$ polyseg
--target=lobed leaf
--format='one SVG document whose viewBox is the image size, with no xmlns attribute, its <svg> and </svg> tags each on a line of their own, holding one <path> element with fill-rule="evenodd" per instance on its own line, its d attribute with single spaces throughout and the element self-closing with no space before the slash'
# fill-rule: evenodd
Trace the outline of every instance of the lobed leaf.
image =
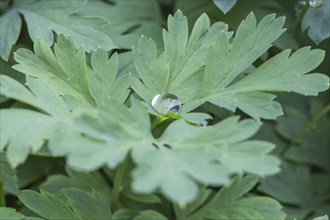
<svg viewBox="0 0 330 220">
<path fill-rule="evenodd" d="M 155 220 L 153 219 L 161 220 L 165 220 L 169 219 L 167 218 L 163 215 L 160 213 L 153 210 L 146 210 L 141 212 L 132 220 Z"/>
<path fill-rule="evenodd" d="M 97 191 L 93 190 L 91 193 L 77 188 L 63 188 L 63 193 L 65 196 L 66 200 L 64 201 L 60 199 L 56 196 L 50 193 L 41 190 L 40 195 L 38 192 L 30 190 L 24 190 L 19 192 L 18 196 L 22 203 L 27 207 L 42 217 L 49 219 L 89 219 L 93 218 L 100 219 L 112 219 L 110 210 L 108 205 L 104 197 L 100 195 Z"/>
<path fill-rule="evenodd" d="M 214 23 L 211 27 L 209 19 L 206 14 L 201 15 L 197 21 L 188 39 L 188 26 L 186 17 L 179 10 L 175 15 L 168 18 L 168 30 L 163 30 L 163 35 L 165 51 L 158 57 L 155 44 L 152 40 L 141 37 L 137 48 L 133 47 L 133 54 L 134 62 L 140 77 L 144 84 L 137 82 L 133 84 L 133 88 L 145 101 L 150 102 L 153 96 L 161 92 L 168 92 L 176 94 L 181 100 L 184 103 L 194 98 L 198 94 L 195 90 L 200 84 L 200 77 L 199 70 L 205 63 L 205 56 L 210 45 L 214 43 L 220 31 L 225 32 L 229 29 L 223 22 Z"/>
<path fill-rule="evenodd" d="M 2 134 L 0 149 L 7 147 L 7 155 L 11 166 L 15 167 L 25 161 L 30 151 L 37 152 L 48 140 L 48 146 L 52 155 L 57 156 L 59 155 L 64 156 L 69 152 L 69 148 L 66 144 L 66 140 L 80 135 L 72 129 L 72 122 L 74 117 L 83 111 L 93 114 L 93 107 L 111 104 L 113 98 L 123 103 L 129 94 L 130 76 L 125 76 L 118 78 L 116 76 L 118 64 L 117 55 L 113 55 L 109 60 L 107 54 L 103 49 L 99 49 L 92 54 L 92 69 L 87 66 L 85 52 L 81 49 L 76 50 L 72 40 L 59 34 L 57 43 L 54 46 L 54 53 L 43 40 L 38 39 L 34 45 L 35 53 L 25 49 L 19 49 L 15 55 L 15 59 L 20 63 L 14 66 L 14 68 L 26 74 L 26 87 L 10 77 L 3 75 L 0 76 L 1 82 L 0 86 L 2 95 L 19 101 L 32 106 L 43 112 L 43 114 L 32 110 L 22 109 L 7 109 L 1 110 L 1 124 Z M 19 129 L 20 136 L 15 135 Z"/>
<path fill-rule="evenodd" d="M 65 201 L 67 200 L 63 193 L 63 188 L 70 188 L 72 187 L 83 190 L 90 193 L 93 189 L 97 189 L 98 192 L 105 196 L 110 194 L 110 189 L 108 185 L 99 173 L 95 172 L 93 173 L 79 172 L 72 169 L 67 168 L 68 176 L 60 174 L 50 176 L 47 180 L 40 185 L 40 189 L 48 192 L 58 197 Z"/>
<path fill-rule="evenodd" d="M 76 121 L 77 129 L 86 135 L 82 138 L 73 140 L 69 143 L 73 148 L 67 159 L 70 165 L 81 169 L 94 170 L 104 165 L 114 168 L 123 161 L 127 154 L 131 152 L 132 158 L 137 165 L 132 174 L 133 179 L 132 188 L 134 192 L 146 194 L 159 190 L 171 200 L 179 203 L 193 201 L 198 195 L 198 183 L 216 186 L 220 186 L 228 182 L 231 174 L 241 172 L 248 172 L 263 176 L 278 172 L 278 160 L 268 154 L 274 146 L 266 142 L 258 141 L 244 141 L 258 130 L 259 124 L 252 120 L 244 120 L 239 122 L 237 117 L 232 117 L 215 125 L 206 127 L 195 127 L 182 120 L 178 120 L 172 123 L 158 139 L 154 138 L 150 131 L 150 124 L 148 115 L 143 105 L 134 100 L 130 109 L 125 106 L 116 102 L 104 109 L 99 109 L 97 119 L 84 114 Z M 244 157 L 245 163 L 238 158 Z"/>
<path fill-rule="evenodd" d="M 43 39 L 49 46 L 53 44 L 53 31 L 58 34 L 61 33 L 72 38 L 75 46 L 77 48 L 83 47 L 86 51 L 94 51 L 100 46 L 106 50 L 110 50 L 116 47 L 110 38 L 101 30 L 110 24 L 107 19 L 100 17 L 94 17 L 72 16 L 72 14 L 78 11 L 87 1 L 74 0 L 76 1 L 39 1 L 25 6 L 19 9 L 19 12 L 22 13 L 26 21 L 31 39 L 35 41 L 39 37 Z"/>
<path fill-rule="evenodd" d="M 18 179 L 15 172 L 10 166 L 7 159 L 6 154 L 3 152 L 1 152 L 0 155 L 0 171 L 1 169 L 0 178 L 0 183 L 2 187 L 2 190 L 4 190 L 10 193 L 15 194 L 17 193 L 19 189 L 18 186 Z"/>
<path fill-rule="evenodd" d="M 275 200 L 267 197 L 258 196 L 242 197 L 255 186 L 257 182 L 257 178 L 250 176 L 243 177 L 238 175 L 231 183 L 225 186 L 205 204 L 199 209 L 189 215 L 187 219 L 256 219 L 285 219 L 285 215 L 281 209 L 282 209 L 281 205 Z"/>
<path fill-rule="evenodd" d="M 11 166 L 15 167 L 25 161 L 31 149 L 33 152 L 37 152 L 43 145 L 47 139 L 49 139 L 52 133 L 59 125 L 57 121 L 47 115 L 33 111 L 29 110 L 19 109 L 3 109 L 0 111 L 1 117 L 1 121 L 0 125 L 1 131 L 1 138 L 0 151 L 7 147 L 7 154 L 8 160 Z M 17 132 L 20 134 L 18 139 Z"/>
<path fill-rule="evenodd" d="M 0 57 L 6 61 L 8 61 L 10 54 L 12 46 L 17 42 L 20 32 L 22 23 L 21 19 L 15 11 L 11 10 L 5 14 L 0 17 Z"/>
<path fill-rule="evenodd" d="M 32 190 L 23 190 L 18 193 L 18 197 L 23 204 L 34 212 L 41 216 L 41 217 L 53 219 L 80 219 L 71 209 L 69 205 L 59 199 L 55 196 L 47 192 L 41 191 L 41 193 L 36 192 Z"/>
<path fill-rule="evenodd" d="M 21 220 L 25 219 L 25 216 L 15 210 L 15 209 L 7 207 L 0 207 L 0 219 L 17 220 Z"/>
<path fill-rule="evenodd" d="M 313 185 L 314 181 L 310 171 L 310 167 L 303 165 L 299 164 L 295 164 L 283 161 L 282 164 L 282 172 L 274 176 L 265 178 L 266 179 L 261 180 L 261 184 L 257 189 L 262 192 L 275 198 L 283 204 L 291 205 L 289 207 L 285 207 L 285 211 L 289 216 L 290 218 L 297 217 L 303 219 L 310 213 L 322 208 L 326 203 L 321 200 L 315 193 L 315 189 Z"/>
<path fill-rule="evenodd" d="M 107 219 L 111 220 L 112 218 L 110 210 L 109 205 L 104 197 L 95 190 L 94 191 L 93 189 L 91 193 L 89 193 L 80 189 L 74 188 L 69 188 L 71 189 L 65 188 L 67 189 L 63 189 L 63 192 L 66 198 L 67 198 L 67 202 L 75 213 L 81 218 L 79 219 Z"/>
<path fill-rule="evenodd" d="M 330 2 L 328 1 L 322 1 L 321 6 L 316 8 L 312 7 L 308 7 L 308 8 L 302 20 L 301 24 L 301 28 L 303 32 L 307 30 L 308 28 L 308 36 L 317 44 L 321 43 L 324 40 L 330 37 L 330 28 L 329 30 L 330 21 L 329 23 L 330 17 Z"/>
<path fill-rule="evenodd" d="M 173 17 L 169 17 L 168 24 L 168 31 L 163 32 L 165 49 L 163 54 L 157 57 L 156 47 L 153 42 L 142 37 L 134 55 L 134 61 L 143 84 L 137 80 L 133 82 L 132 86 L 136 93 L 148 103 L 157 94 L 163 92 L 169 92 L 179 97 L 184 105 L 182 113 L 183 115 L 206 102 L 234 111 L 238 108 L 257 120 L 261 118 L 273 119 L 282 114 L 281 105 L 273 100 L 276 96 L 269 92 L 294 92 L 306 95 L 315 95 L 329 88 L 329 77 L 320 73 L 305 74 L 316 68 L 322 61 L 324 57 L 324 52 L 320 50 L 310 50 L 309 46 L 298 50 L 290 56 L 290 51 L 286 50 L 268 60 L 246 76 L 241 74 L 249 67 L 272 46 L 273 42 L 283 33 L 284 18 L 275 18 L 275 14 L 266 16 L 257 24 L 254 14 L 250 13 L 244 21 L 240 24 L 232 41 L 228 39 L 230 35 L 223 23 L 218 23 L 211 26 L 206 15 L 202 15 L 196 22 L 189 39 L 188 38 L 188 25 L 186 19 L 179 10 Z M 158 66 L 162 66 L 163 70 L 159 71 Z"/>
<path fill-rule="evenodd" d="M 237 1 L 238 0 L 213 0 L 214 4 L 225 14 L 232 9 L 235 5 Z"/>
<path fill-rule="evenodd" d="M 100 16 L 107 19 L 112 23 L 103 29 L 106 34 L 111 37 L 114 43 L 123 49 L 131 49 L 132 45 L 136 45 L 141 34 L 148 36 L 161 43 L 161 26 L 163 19 L 161 8 L 157 0 L 121 1 L 117 1 L 107 2 L 99 0 L 92 0 L 94 1 L 89 1 L 79 10 L 79 14 L 86 16 Z M 132 58 L 130 58 L 128 62 L 132 63 Z M 153 12 L 151 13 L 145 13 L 147 12 Z M 131 54 L 129 52 L 125 54 Z"/>
<path fill-rule="evenodd" d="M 330 141 L 329 137 L 327 136 L 327 132 L 330 128 L 329 119 L 325 112 L 329 111 L 329 106 L 323 106 L 320 102 L 314 99 L 310 102 L 309 117 L 304 114 L 300 111 L 290 107 L 285 108 L 286 112 L 285 116 L 279 118 L 276 127 L 278 133 L 289 140 L 294 145 L 285 152 L 285 158 L 298 162 L 314 165 L 326 171 L 330 171 L 330 163 L 329 159 L 330 151 L 329 147 Z M 325 115 L 319 115 L 323 113 Z"/>
</svg>

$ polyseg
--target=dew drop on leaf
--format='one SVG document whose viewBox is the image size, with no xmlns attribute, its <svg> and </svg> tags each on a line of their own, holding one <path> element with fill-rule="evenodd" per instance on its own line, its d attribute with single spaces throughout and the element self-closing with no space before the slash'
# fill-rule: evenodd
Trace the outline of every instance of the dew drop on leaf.
<svg viewBox="0 0 330 220">
<path fill-rule="evenodd" d="M 176 114 L 177 114 L 180 112 L 181 108 L 181 102 L 179 98 L 175 95 L 168 93 L 161 93 L 154 96 L 154 97 L 151 102 L 151 105 L 154 110 L 158 113 L 162 115 L 165 115 L 170 111 Z"/>
<path fill-rule="evenodd" d="M 323 2 L 323 0 L 310 0 L 309 3 L 310 6 L 316 8 L 322 6 Z"/>
</svg>

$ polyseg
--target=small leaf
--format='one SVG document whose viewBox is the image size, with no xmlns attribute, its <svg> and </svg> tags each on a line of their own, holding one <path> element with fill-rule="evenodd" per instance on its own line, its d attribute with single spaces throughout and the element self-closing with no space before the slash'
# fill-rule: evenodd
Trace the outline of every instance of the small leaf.
<svg viewBox="0 0 330 220">
<path fill-rule="evenodd" d="M 157 220 L 155 219 L 160 220 L 165 220 L 169 219 L 165 217 L 165 216 L 158 212 L 151 210 L 146 210 L 141 212 L 134 218 L 132 219 L 135 220 Z"/>
<path fill-rule="evenodd" d="M 238 0 L 213 0 L 214 4 L 225 14 L 232 9 L 235 5 L 237 1 Z"/>
<path fill-rule="evenodd" d="M 289 218 L 298 217 L 302 219 L 306 217 L 310 213 L 320 207 L 324 202 L 320 201 L 316 195 L 313 189 L 313 181 L 309 167 L 305 165 L 282 162 L 282 172 L 274 176 L 265 178 L 266 179 L 261 180 L 261 184 L 257 189 L 262 192 L 275 198 L 282 203 L 290 205 L 289 207 L 284 210 L 289 214 Z"/>
<path fill-rule="evenodd" d="M 40 150 L 43 144 L 47 142 L 51 155 L 56 156 L 63 156 L 69 153 L 70 146 L 66 145 L 67 140 L 80 135 L 72 127 L 73 118 L 78 115 L 83 111 L 94 115 L 93 108 L 97 105 L 109 105 L 112 98 L 121 102 L 125 101 L 129 93 L 130 77 L 124 76 L 116 79 L 118 63 L 116 54 L 109 60 L 106 52 L 102 48 L 92 54 L 92 70 L 87 66 L 85 52 L 81 49 L 76 49 L 72 40 L 60 34 L 57 38 L 57 42 L 54 46 L 54 53 L 42 39 L 37 39 L 34 45 L 35 54 L 26 49 L 19 49 L 16 53 L 14 57 L 18 63 L 14 68 L 26 74 L 26 87 L 21 84 L 17 81 L 7 76 L 1 75 L 1 82 L 0 86 L 2 95 L 19 101 L 32 106 L 43 112 L 43 114 L 32 110 L 22 109 L 2 109 L 1 114 L 5 116 L 1 118 L 1 140 L 0 149 L 7 147 L 7 156 L 11 166 L 15 167 L 20 163 L 24 162 L 31 150 L 35 152 Z M 20 136 L 14 135 L 17 130 L 17 124 L 20 130 Z"/>
<path fill-rule="evenodd" d="M 20 17 L 15 11 L 11 10 L 6 13 L 0 17 L 0 57 L 5 60 L 8 61 L 12 47 L 17 41 L 20 33 L 22 22 Z"/>
<path fill-rule="evenodd" d="M 306 12 L 304 16 L 301 25 L 302 32 L 308 29 L 308 36 L 317 44 L 321 43 L 324 40 L 330 37 L 330 28 L 329 30 L 330 22 L 330 3 L 328 0 L 324 0 L 323 2 L 322 0 L 322 5 L 319 7 L 313 8 L 315 7 L 309 7 Z"/>
<path fill-rule="evenodd" d="M 35 112 L 30 110 L 18 109 L 3 109 L 0 111 L 1 117 L 1 142 L 0 147 L 1 151 L 2 149 L 7 146 L 7 156 L 11 166 L 15 167 L 25 161 L 30 151 L 30 147 L 35 152 L 39 150 L 44 143 L 44 141 L 50 137 L 50 135 L 58 125 L 56 121 L 47 115 Z M 20 132 L 20 138 L 17 137 L 16 132 Z"/>
<path fill-rule="evenodd" d="M 1 152 L 0 155 L 0 171 L 1 169 L 0 178 L 0 183 L 5 191 L 10 192 L 8 193 L 16 194 L 18 191 L 19 190 L 18 185 L 18 179 L 15 172 L 14 171 L 10 166 L 7 160 L 6 155 L 4 152 Z"/>
<path fill-rule="evenodd" d="M 242 197 L 256 185 L 257 181 L 256 177 L 249 176 L 242 178 L 242 176 L 237 176 L 232 182 L 224 187 L 204 205 L 194 213 L 187 218 L 190 219 L 260 219 L 285 219 L 285 215 L 281 209 L 282 208 L 277 201 L 267 197 L 256 196 Z"/>
<path fill-rule="evenodd" d="M 318 217 L 312 219 L 314 220 L 329 220 L 328 216 L 326 215 L 322 215 L 324 216 L 320 216 Z"/>
<path fill-rule="evenodd" d="M 285 153 L 285 158 L 298 162 L 312 164 L 326 171 L 330 171 L 330 163 L 329 159 L 330 151 L 329 147 L 330 141 L 327 137 L 327 131 L 330 129 L 329 118 L 326 113 L 330 110 L 330 106 L 324 106 L 316 99 L 312 99 L 310 103 L 310 117 L 307 117 L 306 114 L 292 107 L 286 107 L 285 109 L 286 115 L 278 119 L 276 127 L 277 132 L 290 141 L 294 146 L 287 149 Z"/>
<path fill-rule="evenodd" d="M 116 79 L 118 64 L 118 55 L 116 54 L 112 55 L 110 59 L 108 59 L 108 55 L 106 51 L 100 48 L 93 54 L 91 59 L 93 71 L 89 73 L 90 81 L 90 91 L 97 105 L 100 106 L 106 105 L 110 99 L 115 99 L 123 103 L 127 98 L 129 93 L 130 78 L 126 76 Z"/>
<path fill-rule="evenodd" d="M 25 216 L 18 212 L 16 212 L 16 210 L 12 208 L 6 207 L 0 207 L 0 219 L 7 220 L 21 220 L 25 219 Z"/>
<path fill-rule="evenodd" d="M 34 191 L 30 190 L 23 190 L 18 193 L 18 197 L 21 201 L 23 204 L 36 213 L 43 217 L 47 219 L 80 219 L 71 209 L 68 204 L 67 204 L 59 199 L 55 196 L 47 192 L 41 191 L 41 193 L 40 194 Z"/>
<path fill-rule="evenodd" d="M 92 192 L 92 189 L 97 189 L 99 193 L 105 196 L 110 194 L 110 189 L 108 185 L 98 172 L 92 173 L 80 172 L 67 168 L 68 176 L 63 175 L 59 174 L 50 176 L 46 181 L 41 184 L 40 189 L 46 191 L 55 195 L 59 198 L 66 200 L 63 194 L 62 189 L 72 187 L 78 188 L 88 192 Z"/>
<path fill-rule="evenodd" d="M 94 190 L 90 193 L 87 192 L 77 188 L 71 188 L 69 189 L 67 188 L 62 190 L 65 196 L 68 200 L 67 202 L 73 210 L 75 214 L 77 214 L 82 219 L 105 219 L 110 220 L 112 219 L 110 210 L 109 205 L 104 197 L 96 191 Z"/>
</svg>

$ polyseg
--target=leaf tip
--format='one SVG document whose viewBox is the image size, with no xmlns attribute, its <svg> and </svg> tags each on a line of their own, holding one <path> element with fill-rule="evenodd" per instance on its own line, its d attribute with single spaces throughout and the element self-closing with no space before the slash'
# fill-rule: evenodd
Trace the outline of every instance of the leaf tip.
<svg viewBox="0 0 330 220">
<path fill-rule="evenodd" d="M 179 16 L 183 16 L 183 11 L 182 13 L 181 9 L 178 9 L 174 16 L 178 15 Z"/>
<path fill-rule="evenodd" d="M 248 17 L 252 16 L 255 17 L 255 15 L 253 11 L 251 11 L 248 16 Z"/>
</svg>

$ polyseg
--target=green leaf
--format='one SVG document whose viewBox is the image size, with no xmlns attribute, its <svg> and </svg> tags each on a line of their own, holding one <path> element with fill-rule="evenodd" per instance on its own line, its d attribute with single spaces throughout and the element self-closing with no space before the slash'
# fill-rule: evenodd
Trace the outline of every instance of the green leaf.
<svg viewBox="0 0 330 220">
<path fill-rule="evenodd" d="M 169 78 L 170 66 L 166 59 L 166 57 L 163 53 L 161 56 L 157 57 L 157 48 L 155 44 L 151 38 L 147 39 L 146 37 L 142 36 L 138 44 L 138 49 L 133 47 L 134 62 L 141 79 L 148 88 L 157 91 L 165 92 Z M 157 70 L 158 78 L 154 77 L 156 69 Z"/>
<path fill-rule="evenodd" d="M 92 56 L 92 70 L 87 66 L 85 52 L 81 49 L 76 50 L 72 40 L 59 34 L 53 53 L 47 44 L 41 39 L 37 40 L 34 46 L 35 54 L 28 50 L 24 49 L 20 49 L 15 53 L 15 58 L 19 63 L 14 68 L 26 74 L 27 88 L 8 76 L 1 75 L 1 94 L 5 96 L 19 101 L 32 106 L 48 114 L 46 114 L 24 109 L 13 109 L 1 110 L 2 117 L 1 122 L 2 135 L 0 149 L 3 149 L 8 143 L 7 152 L 8 159 L 13 168 L 25 160 L 31 148 L 34 153 L 38 151 L 44 143 L 48 140 L 48 146 L 52 154 L 56 156 L 66 154 L 69 148 L 65 143 L 67 138 L 79 135 L 71 128 L 73 118 L 82 111 L 93 113 L 93 108 L 97 105 L 107 105 L 111 102 L 111 98 L 116 99 L 121 102 L 125 101 L 128 95 L 130 81 L 128 76 L 119 78 L 116 78 L 116 72 L 118 63 L 116 54 L 109 60 L 106 52 L 102 49 L 98 49 Z M 20 136 L 14 135 L 18 128 L 20 131 Z"/>
<path fill-rule="evenodd" d="M 42 217 L 46 218 L 47 219 L 80 219 L 72 210 L 69 205 L 59 199 L 55 196 L 47 192 L 41 191 L 41 193 L 40 194 L 34 191 L 30 190 L 23 190 L 18 193 L 18 197 L 24 205 Z"/>
<path fill-rule="evenodd" d="M 161 220 L 165 220 L 169 219 L 165 217 L 165 216 L 158 212 L 151 210 L 146 210 L 141 212 L 134 218 L 132 219 L 135 220 L 156 220 L 154 219 Z"/>
<path fill-rule="evenodd" d="M 118 64 L 118 55 L 116 54 L 112 55 L 110 59 L 108 59 L 108 55 L 104 49 L 98 49 L 92 56 L 91 60 L 92 64 L 93 72 L 90 73 L 90 90 L 95 102 L 99 106 L 105 105 L 109 103 L 110 99 L 115 99 L 123 103 L 127 98 L 129 93 L 130 80 L 129 76 L 124 76 L 118 79 L 116 79 Z"/>
<path fill-rule="evenodd" d="M 208 189 L 202 188 L 199 193 L 198 197 L 193 202 L 186 204 L 182 204 L 181 203 L 181 208 L 179 203 L 179 205 L 174 205 L 174 209 L 175 213 L 177 219 L 183 219 L 190 215 L 198 209 L 202 207 L 206 202 L 209 198 L 211 193 L 212 193 L 212 190 Z M 186 205 L 184 208 L 182 205 Z"/>
<path fill-rule="evenodd" d="M 173 17 L 169 15 L 168 22 L 168 30 L 163 30 L 163 35 L 165 50 L 158 58 L 155 42 L 142 36 L 137 48 L 133 48 L 133 52 L 134 62 L 140 77 L 144 84 L 133 83 L 133 89 L 145 100 L 149 103 L 153 96 L 161 92 L 169 92 L 177 95 L 181 100 L 184 103 L 197 96 L 196 86 L 200 85 L 201 77 L 198 73 L 200 69 L 205 63 L 205 56 L 210 45 L 214 43 L 219 33 L 227 31 L 228 27 L 223 22 L 217 22 L 211 26 L 209 19 L 205 13 L 197 20 L 188 40 L 188 26 L 186 17 L 179 10 Z"/>
<path fill-rule="evenodd" d="M 112 219 L 110 210 L 109 205 L 106 200 L 101 194 L 94 190 L 92 192 L 88 192 L 81 189 L 75 188 L 63 188 L 62 190 L 66 200 L 62 200 L 52 193 L 46 192 L 42 190 L 40 194 L 37 192 L 30 190 L 24 190 L 19 192 L 18 196 L 24 205 L 39 215 L 47 219 Z"/>
<path fill-rule="evenodd" d="M 275 157 L 268 155 L 274 146 L 267 142 L 257 141 L 244 141 L 258 130 L 259 124 L 252 120 L 244 120 L 239 122 L 237 117 L 232 117 L 215 125 L 206 127 L 198 127 L 190 125 L 183 120 L 172 122 L 158 140 L 151 135 L 149 117 L 144 107 L 138 102 L 133 100 L 132 106 L 129 110 L 126 106 L 115 102 L 106 108 L 99 109 L 97 119 L 84 114 L 76 122 L 77 128 L 86 135 L 80 139 L 76 138 L 67 144 L 73 147 L 68 159 L 69 165 L 83 169 L 94 170 L 105 164 L 114 169 L 122 161 L 130 150 L 132 157 L 137 166 L 132 172 L 133 180 L 132 187 L 134 192 L 143 194 L 155 192 L 158 188 L 170 200 L 182 203 L 192 201 L 198 196 L 198 189 L 197 182 L 218 186 L 228 183 L 230 174 L 241 172 L 247 172 L 257 174 L 262 176 L 277 173 L 279 162 Z"/>
<path fill-rule="evenodd" d="M 280 117 L 277 119 L 276 130 L 283 138 L 290 141 L 294 139 L 295 137 L 308 122 L 308 119 L 304 113 L 300 111 L 296 108 L 289 106 L 285 106 L 284 109 L 284 115 Z"/>
<path fill-rule="evenodd" d="M 58 166 L 61 161 L 61 159 L 57 158 L 45 157 L 47 156 L 30 155 L 30 156 L 26 162 L 20 166 L 17 167 L 17 174 L 20 188 L 26 188 L 32 184 L 36 182 L 38 182 L 42 180 L 47 176 L 48 176 L 52 173 L 58 171 L 62 172 L 62 168 Z"/>
<path fill-rule="evenodd" d="M 99 173 L 96 172 L 94 173 L 79 172 L 71 169 L 67 169 L 68 176 L 57 174 L 59 175 L 54 175 L 50 176 L 47 180 L 40 185 L 40 189 L 56 195 L 58 198 L 65 199 L 62 189 L 72 187 L 78 188 L 84 190 L 88 192 L 92 191 L 92 189 L 97 189 L 100 194 L 105 195 L 110 195 L 110 190 L 108 185 Z"/>
<path fill-rule="evenodd" d="M 20 17 L 15 11 L 11 10 L 6 13 L 0 17 L 0 49 L 0 57 L 5 60 L 8 61 L 10 54 L 12 46 L 13 45 L 17 42 L 21 28 L 22 22 Z"/>
<path fill-rule="evenodd" d="M 276 201 L 270 198 L 260 196 L 242 197 L 255 186 L 257 182 L 257 178 L 250 176 L 242 178 L 242 176 L 237 176 L 231 183 L 227 185 L 223 188 L 215 195 L 204 205 L 194 213 L 187 218 L 190 219 L 260 219 L 285 219 L 285 215 L 281 209 L 281 205 Z"/>
<path fill-rule="evenodd" d="M 99 46 L 106 50 L 110 50 L 116 47 L 109 37 L 101 30 L 105 28 L 109 25 L 109 21 L 107 19 L 100 17 L 71 16 L 81 9 L 86 2 L 82 0 L 76 0 L 74 1 L 40 1 L 18 8 L 19 12 L 22 13 L 26 21 L 31 39 L 35 41 L 40 36 L 49 46 L 53 44 L 53 31 L 58 34 L 61 33 L 72 38 L 76 48 L 82 47 L 87 51 L 96 50 Z"/>
<path fill-rule="evenodd" d="M 324 216 L 320 216 L 313 219 L 314 220 L 328 220 L 329 219 L 327 215 L 322 215 Z"/>
<path fill-rule="evenodd" d="M 19 190 L 18 185 L 18 180 L 16 174 L 12 168 L 10 166 L 7 160 L 6 155 L 4 152 L 1 152 L 0 155 L 0 171 L 1 169 L 0 178 L 0 184 L 1 184 L 3 189 L 8 192 L 14 194 L 16 194 L 18 191 Z"/>
<path fill-rule="evenodd" d="M 127 186 L 124 186 L 123 195 L 127 198 L 134 201 L 141 203 L 151 203 L 149 204 L 156 203 L 161 203 L 161 199 L 157 195 L 153 194 L 148 194 L 134 193 L 131 188 L 130 185 L 130 181 L 127 181 Z"/>
<path fill-rule="evenodd" d="M 237 1 L 238 0 L 213 0 L 214 4 L 225 14 L 232 9 L 235 5 Z"/>
<path fill-rule="evenodd" d="M 328 1 L 322 1 L 322 5 L 321 6 L 316 8 L 312 7 L 309 7 L 306 12 L 304 16 L 301 25 L 302 32 L 308 29 L 308 36 L 317 44 L 321 43 L 324 40 L 330 37 L 330 28 L 329 30 L 330 22 L 330 2 Z"/>
<path fill-rule="evenodd" d="M 133 219 L 138 213 L 138 212 L 131 209 L 120 209 L 116 211 L 113 215 L 113 220 L 120 220 Z"/>
<path fill-rule="evenodd" d="M 290 140 L 292 147 L 285 152 L 285 157 L 293 161 L 311 164 L 317 166 L 326 171 L 330 171 L 330 151 L 329 146 L 330 142 L 329 138 L 326 138 L 329 130 L 330 129 L 329 118 L 327 114 L 329 112 L 330 106 L 323 106 L 317 99 L 312 99 L 310 103 L 310 117 L 308 117 L 303 113 L 291 107 L 285 109 L 287 114 L 279 119 L 277 123 L 276 130 L 284 137 Z"/>
<path fill-rule="evenodd" d="M 87 192 L 77 188 L 71 188 L 69 189 L 67 188 L 62 190 L 65 196 L 68 200 L 67 202 L 76 214 L 82 219 L 105 219 L 110 220 L 112 219 L 110 210 L 109 205 L 104 197 L 96 191 L 94 190 L 90 193 Z"/>
<path fill-rule="evenodd" d="M 56 121 L 52 118 L 47 115 L 33 111 L 29 110 L 17 109 L 3 109 L 0 111 L 1 117 L 1 121 L 0 125 L 1 131 L 1 140 L 0 149 L 3 150 L 7 145 L 7 154 L 8 160 L 11 166 L 14 167 L 25 161 L 31 149 L 33 152 L 37 152 L 41 148 L 44 143 L 46 139 L 49 139 L 50 135 L 58 125 Z M 21 133 L 18 138 L 17 132 Z"/>
<path fill-rule="evenodd" d="M 36 41 L 34 48 L 35 54 L 25 49 L 21 49 L 16 52 L 15 59 L 20 63 L 13 67 L 23 73 L 45 81 L 53 87 L 55 92 L 69 100 L 76 102 L 80 107 L 85 108 L 95 106 L 95 101 L 98 104 L 105 104 L 111 97 L 115 97 L 122 101 L 128 96 L 129 79 L 126 77 L 116 79 L 116 71 L 118 66 L 117 55 L 109 59 L 106 52 L 102 49 L 98 49 L 92 56 L 92 70 L 90 70 L 86 63 L 86 57 L 84 51 L 81 49 L 76 50 L 72 40 L 60 34 L 54 47 L 54 54 L 45 42 L 40 39 Z M 104 81 L 100 86 L 99 84 L 103 77 Z"/>
<path fill-rule="evenodd" d="M 262 192 L 275 198 L 283 204 L 287 204 L 291 206 L 285 209 L 286 213 L 288 213 L 290 218 L 298 217 L 302 219 L 315 210 L 320 207 L 323 203 L 316 195 L 313 189 L 313 181 L 312 177 L 310 173 L 310 167 L 304 165 L 294 164 L 283 161 L 282 164 L 282 172 L 274 176 L 265 178 L 266 179 L 261 180 L 261 184 L 257 189 Z M 292 208 L 292 205 L 296 207 Z"/>
<path fill-rule="evenodd" d="M 272 15 L 264 17 L 256 28 L 254 15 L 250 14 L 244 22 L 242 22 L 238 29 L 232 44 L 230 46 L 226 37 L 220 37 L 215 46 L 210 48 L 207 59 L 202 87 L 205 92 L 201 99 L 202 102 L 208 101 L 214 104 L 232 111 L 239 108 L 246 113 L 256 119 L 262 118 L 273 119 L 282 114 L 281 106 L 277 102 L 271 101 L 276 97 L 267 92 L 278 91 L 294 92 L 306 95 L 315 95 L 321 91 L 327 90 L 329 86 L 329 77 L 318 73 L 303 75 L 318 66 L 324 58 L 324 52 L 320 50 L 312 50 L 308 47 L 300 49 L 289 57 L 290 51 L 286 50 L 268 60 L 247 76 L 237 82 L 231 83 L 237 76 L 268 49 L 273 41 L 278 38 L 283 31 L 281 28 L 284 20 L 281 18 L 275 19 Z"/>
<path fill-rule="evenodd" d="M 139 0 L 138 2 L 134 1 L 115 1 L 109 2 L 98 0 L 94 0 L 92 1 L 88 1 L 78 13 L 87 16 L 101 16 L 112 22 L 109 27 L 104 30 L 119 47 L 125 49 L 131 49 L 132 45 L 136 45 L 141 34 L 151 37 L 159 43 L 161 43 L 161 34 L 163 18 L 161 9 L 157 0 Z M 151 13 L 145 13 L 147 12 L 153 12 Z M 130 58 L 131 62 L 132 58 Z"/>
<path fill-rule="evenodd" d="M 57 42 L 54 46 L 54 54 L 47 44 L 42 40 L 40 38 L 35 42 L 34 47 L 35 54 L 28 50 L 24 49 L 19 49 L 16 53 L 14 57 L 19 64 L 15 65 L 13 68 L 27 75 L 39 78 L 44 80 L 56 88 L 52 89 L 59 95 L 73 97 L 81 102 L 81 105 L 92 105 L 94 104 L 88 88 L 88 69 L 87 69 L 85 53 L 82 49 L 76 50 L 72 40 L 59 34 Z"/>
<path fill-rule="evenodd" d="M 134 53 L 134 61 L 143 84 L 137 80 L 132 83 L 132 87 L 139 96 L 149 103 L 153 97 L 161 92 L 169 92 L 179 97 L 183 104 L 182 113 L 188 112 L 207 102 L 234 111 L 238 108 L 258 120 L 262 118 L 273 119 L 282 114 L 281 105 L 273 100 L 276 96 L 268 92 L 281 91 L 294 92 L 306 95 L 315 95 L 329 88 L 329 77 L 318 73 L 304 75 L 316 68 L 322 61 L 324 57 L 324 52 L 317 49 L 312 51 L 308 46 L 297 51 L 289 57 L 291 51 L 285 50 L 262 64 L 251 73 L 244 77 L 240 75 L 271 47 L 273 42 L 283 33 L 284 18 L 275 18 L 275 14 L 266 16 L 257 24 L 254 14 L 250 13 L 244 21 L 239 26 L 232 42 L 228 39 L 231 33 L 226 32 L 227 28 L 223 23 L 218 23 L 211 26 L 207 16 L 203 15 L 198 18 L 188 41 L 188 25 L 186 19 L 179 10 L 174 16 L 168 18 L 168 31 L 163 32 L 165 52 L 157 58 L 156 47 L 152 41 L 142 37 L 138 47 Z M 167 62 L 170 66 L 168 73 Z M 160 71 L 158 66 L 163 66 Z"/>
<path fill-rule="evenodd" d="M 16 212 L 16 210 L 12 208 L 6 207 L 0 207 L 0 219 L 7 220 L 21 220 L 25 219 L 25 216 L 18 212 Z"/>
</svg>

